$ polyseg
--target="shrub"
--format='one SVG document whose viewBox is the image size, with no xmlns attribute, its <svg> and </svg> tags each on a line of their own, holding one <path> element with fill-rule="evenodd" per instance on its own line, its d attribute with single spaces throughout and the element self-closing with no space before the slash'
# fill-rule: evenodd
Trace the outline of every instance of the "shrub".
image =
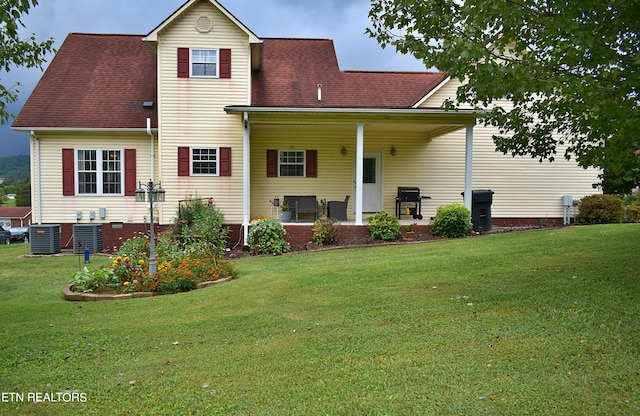
<svg viewBox="0 0 640 416">
<path fill-rule="evenodd" d="M 269 254 L 278 255 L 290 251 L 290 246 L 285 240 L 286 231 L 278 221 L 270 219 L 260 221 L 251 227 L 248 236 L 248 241 L 251 251 L 255 254 Z"/>
<path fill-rule="evenodd" d="M 375 240 L 390 241 L 396 240 L 401 236 L 399 220 L 384 210 L 383 210 L 369 217 L 369 221 L 368 228 L 371 234 L 371 238 Z"/>
<path fill-rule="evenodd" d="M 119 286 L 118 278 L 111 269 L 103 268 L 93 271 L 91 271 L 85 266 L 82 270 L 78 271 L 73 274 L 69 283 L 74 284 L 74 291 L 77 292 L 89 293 L 103 290 L 108 287 L 115 287 Z"/>
<path fill-rule="evenodd" d="M 312 229 L 313 233 L 313 240 L 315 244 L 320 246 L 333 244 L 337 242 L 338 238 L 339 231 L 339 227 L 333 219 L 329 218 L 326 220 L 316 220 Z"/>
<path fill-rule="evenodd" d="M 621 222 L 624 214 L 624 205 L 621 198 L 614 195 L 597 194 L 584 197 L 581 201 L 579 207 L 579 213 L 575 219 L 579 222 L 585 224 L 618 223 Z"/>
<path fill-rule="evenodd" d="M 216 208 L 211 199 L 204 201 L 201 199 L 189 200 L 180 207 L 177 218 L 174 224 L 174 234 L 181 239 L 185 247 L 190 246 L 191 251 L 199 255 L 212 257 L 218 259 L 223 258 L 229 232 L 229 228 L 224 226 L 224 214 Z"/>
<path fill-rule="evenodd" d="M 640 193 L 636 192 L 628 194 L 623 197 L 623 202 L 625 206 L 625 217 L 623 221 L 633 223 L 640 223 L 640 198 L 639 200 Z"/>
<path fill-rule="evenodd" d="M 434 219 L 431 223 L 431 233 L 436 236 L 451 238 L 458 238 L 465 237 L 472 228 L 471 219 L 471 212 L 463 205 L 454 203 L 446 206 L 438 207 L 436 215 Z"/>
</svg>

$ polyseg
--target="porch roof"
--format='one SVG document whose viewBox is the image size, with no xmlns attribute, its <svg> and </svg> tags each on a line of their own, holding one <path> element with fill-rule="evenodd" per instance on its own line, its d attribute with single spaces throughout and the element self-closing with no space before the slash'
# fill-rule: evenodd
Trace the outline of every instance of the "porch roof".
<svg viewBox="0 0 640 416">
<path fill-rule="evenodd" d="M 392 129 L 396 131 L 423 131 L 429 139 L 469 126 L 476 125 L 476 111 L 468 110 L 449 111 L 438 109 L 415 108 L 409 109 L 353 108 L 302 108 L 280 107 L 232 106 L 226 106 L 225 111 L 229 114 L 247 114 L 248 123 L 256 125 L 314 125 L 339 126 L 363 124 L 376 129 Z"/>
</svg>

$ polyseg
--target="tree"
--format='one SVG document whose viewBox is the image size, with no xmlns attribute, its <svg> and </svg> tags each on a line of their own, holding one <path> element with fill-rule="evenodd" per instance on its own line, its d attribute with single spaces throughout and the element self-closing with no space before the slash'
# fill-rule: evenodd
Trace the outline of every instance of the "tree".
<svg viewBox="0 0 640 416">
<path fill-rule="evenodd" d="M 604 169 L 603 183 L 613 185 L 623 192 L 640 183 L 640 157 L 635 151 L 640 149 L 640 115 L 639 111 L 640 63 L 638 52 L 640 45 L 640 0 L 422 0 L 373 0 L 369 14 L 373 26 L 366 31 L 383 46 L 393 45 L 399 52 L 412 54 L 423 61 L 428 68 L 434 67 L 462 81 L 455 102 L 446 103 L 445 108 L 454 108 L 464 103 L 480 108 L 491 108 L 485 113 L 479 113 L 479 122 L 498 127 L 500 134 L 493 137 L 498 152 L 552 161 L 563 147 L 565 159 L 575 158 L 580 166 Z M 512 110 L 503 108 L 495 102 L 506 98 L 513 104 Z"/>
<path fill-rule="evenodd" d="M 38 5 L 38 0 L 0 0 L 0 69 L 5 72 L 9 72 L 13 66 L 31 68 L 36 67 L 42 69 L 42 65 L 46 62 L 46 54 L 53 50 L 53 38 L 42 42 L 37 42 L 34 34 L 28 39 L 20 39 L 18 31 L 20 26 L 24 27 L 22 16 L 27 14 L 30 7 Z M 0 124 L 6 123 L 11 116 L 8 112 L 7 105 L 16 101 L 18 92 L 17 85 L 8 87 L 0 83 Z"/>
</svg>

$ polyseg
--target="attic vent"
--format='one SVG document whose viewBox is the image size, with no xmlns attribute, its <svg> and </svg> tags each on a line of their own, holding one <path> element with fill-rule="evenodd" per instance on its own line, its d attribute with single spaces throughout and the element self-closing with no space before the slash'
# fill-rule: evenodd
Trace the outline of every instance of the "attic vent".
<svg viewBox="0 0 640 416">
<path fill-rule="evenodd" d="M 213 26 L 213 23 L 211 18 L 207 16 L 201 16 L 197 18 L 195 22 L 195 26 L 198 32 L 203 33 L 207 33 L 211 31 Z"/>
</svg>

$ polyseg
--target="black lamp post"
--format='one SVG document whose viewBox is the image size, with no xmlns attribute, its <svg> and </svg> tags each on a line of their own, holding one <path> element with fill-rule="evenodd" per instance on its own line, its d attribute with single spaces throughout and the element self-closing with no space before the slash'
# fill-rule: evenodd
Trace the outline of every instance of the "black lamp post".
<svg viewBox="0 0 640 416">
<path fill-rule="evenodd" d="M 139 186 L 135 191 L 135 198 L 136 202 L 145 202 L 145 195 L 148 195 L 150 218 L 150 246 L 149 269 L 149 275 L 152 276 L 156 273 L 157 269 L 156 262 L 155 243 L 154 220 L 154 210 L 153 206 L 154 202 L 165 202 L 165 191 L 161 186 L 161 182 L 158 184 L 154 184 L 153 180 L 150 179 L 146 186 L 146 191 L 142 186 L 140 181 Z"/>
</svg>

